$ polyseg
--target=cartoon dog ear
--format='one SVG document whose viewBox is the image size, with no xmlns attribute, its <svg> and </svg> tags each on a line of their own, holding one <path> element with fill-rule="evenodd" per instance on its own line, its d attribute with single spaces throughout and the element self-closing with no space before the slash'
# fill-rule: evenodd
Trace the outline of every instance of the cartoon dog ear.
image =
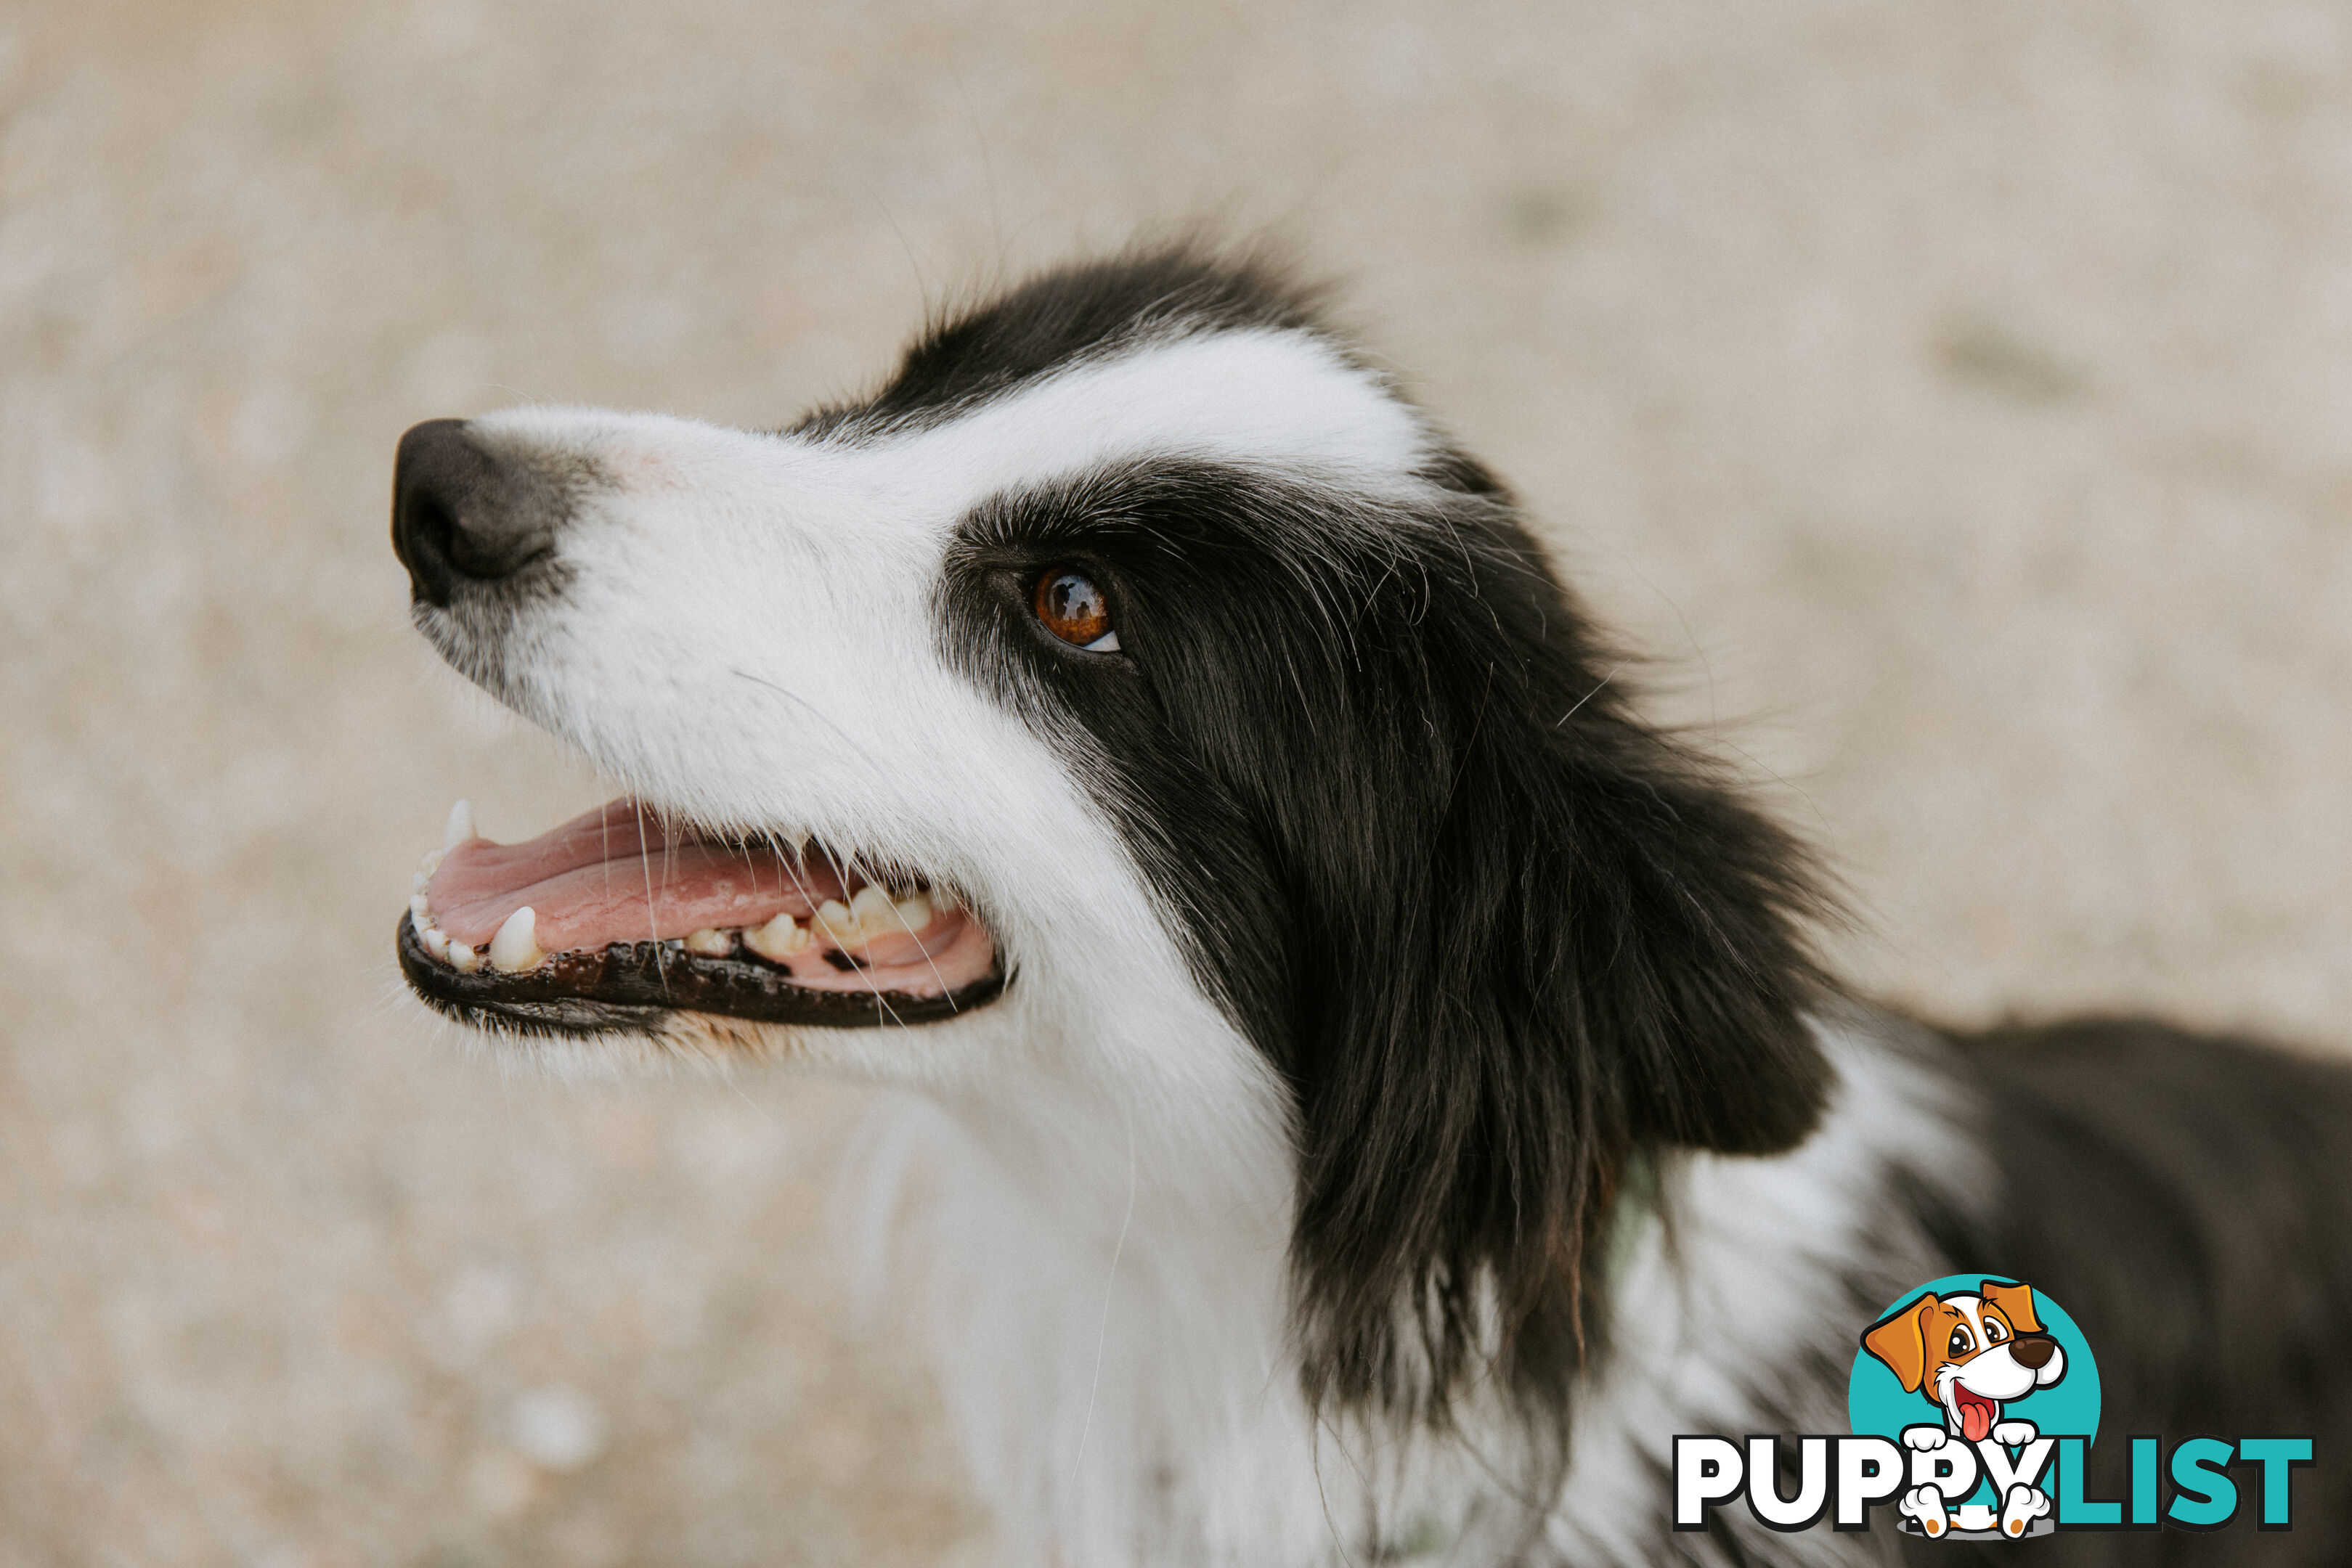
<svg viewBox="0 0 2352 1568">
<path fill-rule="evenodd" d="M 2041 1333 L 2044 1331 L 2035 1313 L 2033 1291 L 2029 1284 L 1986 1280 L 1980 1283 L 1980 1293 L 2002 1312 L 2016 1332 L 2026 1333 Z"/>
<path fill-rule="evenodd" d="M 1868 1328 L 1862 1337 L 1863 1347 L 1895 1374 L 1906 1393 L 1919 1391 L 1925 1380 L 1928 1358 L 1927 1337 L 1928 1319 L 1941 1305 L 1938 1296 L 1931 1292 Z"/>
</svg>

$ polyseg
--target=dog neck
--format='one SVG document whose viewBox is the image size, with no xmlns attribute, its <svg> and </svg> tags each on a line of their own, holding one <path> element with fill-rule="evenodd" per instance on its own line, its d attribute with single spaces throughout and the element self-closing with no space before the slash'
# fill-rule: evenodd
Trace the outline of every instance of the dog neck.
<svg viewBox="0 0 2352 1568">
<path fill-rule="evenodd" d="M 877 1106 L 864 1170 L 861 1233 L 870 1243 L 895 1206 L 898 1259 L 927 1281 L 925 1323 L 948 1411 L 981 1490 L 995 1508 L 1007 1562 L 1140 1562 L 1139 1542 L 1180 1542 L 1183 1563 L 1318 1563 L 1455 1545 L 1473 1562 L 1485 1491 L 1520 1437 L 1499 1406 L 1475 1401 L 1451 1439 L 1345 1418 L 1316 1427 L 1300 1396 L 1287 1257 L 1296 1173 L 1282 1118 L 1213 1126 L 1171 1115 L 1167 1086 L 1120 1079 L 939 1096 L 894 1095 Z M 1603 1354 L 1585 1375 L 1573 1413 L 1570 1468 L 1543 1530 L 1555 1544 L 1602 1559 L 1645 1538 L 1675 1432 L 1832 1429 L 1843 1410 L 1785 1410 L 1770 1403 L 1794 1358 L 1851 1355 L 1853 1327 L 1927 1266 L 1925 1242 L 1897 1235 L 1871 1202 L 1894 1164 L 1931 1170 L 1948 1141 L 1935 1084 L 1898 1044 L 1843 1027 L 1823 1032 L 1839 1069 L 1838 1098 L 1819 1133 L 1791 1155 L 1759 1160 L 1660 1152 L 1629 1170 L 1603 1251 L 1609 1301 Z M 1846 1279 L 1836 1259 L 1882 1258 L 1887 1279 Z"/>
<path fill-rule="evenodd" d="M 1288 1253 L 1297 1182 L 1290 1125 L 1271 1074 L 1236 1050 L 1225 1056 L 1255 1082 L 1213 1092 L 1127 1072 L 1082 1079 L 985 1072 L 946 1092 L 888 1095 L 877 1103 L 847 1191 L 856 1239 L 869 1249 L 887 1235 L 894 1276 L 921 1287 L 919 1312 L 946 1406 L 980 1490 L 994 1507 L 1006 1562 L 1139 1563 L 1149 1542 L 1179 1552 L 1171 1563 L 1321 1563 L 1337 1540 L 1359 1561 L 1433 1537 L 1464 1511 L 1469 1479 L 1440 1478 L 1430 1446 L 1339 1418 L 1318 1429 L 1307 1410 L 1293 1336 Z M 1133 1061 L 1184 1062 L 1194 1072 L 1219 1051 L 1136 1039 L 1119 1053 Z"/>
</svg>

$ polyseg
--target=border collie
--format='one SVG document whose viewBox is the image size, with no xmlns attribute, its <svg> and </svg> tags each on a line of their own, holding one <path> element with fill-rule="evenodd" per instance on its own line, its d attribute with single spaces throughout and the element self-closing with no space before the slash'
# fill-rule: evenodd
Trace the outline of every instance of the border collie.
<svg viewBox="0 0 2352 1568">
<path fill-rule="evenodd" d="M 1808 949 L 1824 903 L 1804 850 L 1685 742 L 1642 719 L 1602 634 L 1555 576 L 1507 491 L 1328 324 L 1318 297 L 1265 264 L 1176 246 L 1055 271 L 929 328 L 878 392 L 762 432 L 655 415 L 538 406 L 415 426 L 399 444 L 393 530 L 420 630 L 459 672 L 581 751 L 625 791 L 614 804 L 521 844 L 478 838 L 462 802 L 397 934 L 406 977 L 440 1011 L 559 1068 L 780 1061 L 889 1086 L 865 1165 L 864 1226 L 919 1263 L 946 1405 L 1013 1563 L 1061 1564 L 1853 1563 L 1990 1547 L 1899 1545 L 1886 1508 L 1872 1531 L 1777 1533 L 1727 1508 L 1700 1533 L 1669 1529 L 1669 1449 L 1677 1433 L 1842 1433 L 1856 1333 L 1908 1286 L 1964 1269 L 2026 1281 L 2069 1310 L 2102 1354 L 2107 1432 L 2316 1434 L 2293 1533 L 2062 1535 L 2067 1561 L 2346 1562 L 2352 1532 L 2352 1071 L 2146 1022 L 2096 1020 L 1960 1039 L 1850 997 Z"/>
</svg>

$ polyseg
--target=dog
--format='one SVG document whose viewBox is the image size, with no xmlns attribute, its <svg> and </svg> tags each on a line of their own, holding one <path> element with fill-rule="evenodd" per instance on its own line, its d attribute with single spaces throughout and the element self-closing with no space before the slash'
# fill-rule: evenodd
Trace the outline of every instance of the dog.
<svg viewBox="0 0 2352 1568">
<path fill-rule="evenodd" d="M 2293 1533 L 2061 1535 L 2041 1548 L 2070 1562 L 2340 1563 L 2352 1555 L 2352 1071 L 2256 1045 L 2116 1018 L 1961 1036 L 1870 1006 L 1823 970 L 1808 936 L 1831 909 L 1811 855 L 1687 738 L 1643 720 L 1616 651 L 1553 570 L 1506 485 L 1437 427 L 1280 267 L 1180 244 L 1056 269 L 933 321 L 877 392 L 762 432 L 664 416 L 536 406 L 417 425 L 398 444 L 393 525 L 418 629 L 457 670 L 590 759 L 624 791 L 611 806 L 519 844 L 479 838 L 462 802 L 419 872 L 396 956 L 425 1003 L 558 1071 L 774 1062 L 881 1085 L 851 1210 L 926 1282 L 918 1297 L 952 1426 L 1014 1564 L 1861 1563 L 1930 1548 L 1880 1529 L 1781 1533 L 1720 1510 L 1703 1533 L 1668 1529 L 1667 1451 L 1677 1432 L 1841 1432 L 1854 1333 L 1919 1281 L 1962 1270 L 2034 1282 L 2102 1348 L 2108 1430 L 2315 1434 Z M 1968 1431 L 1976 1364 L 2027 1364 L 2009 1347 L 1922 1349 L 1921 1377 Z M 2032 1333 L 1991 1291 L 1960 1317 Z"/>
<path fill-rule="evenodd" d="M 1979 1292 L 1927 1293 L 1871 1326 L 1863 1335 L 1864 1349 L 1895 1373 L 1906 1391 L 1923 1394 L 1943 1420 L 1905 1428 L 1904 1443 L 1916 1452 L 1934 1454 L 1957 1440 L 1972 1446 L 1990 1438 L 2005 1448 L 2022 1448 L 2039 1436 L 2032 1422 L 2004 1419 L 2004 1405 L 2060 1382 L 2066 1366 L 2063 1347 L 2041 1327 L 2030 1285 L 1986 1280 Z M 1897 1511 L 1917 1521 L 1925 1536 L 1940 1537 L 1954 1522 L 1949 1499 L 1942 1487 L 1926 1481 L 1905 1493 Z M 2051 1499 L 2038 1487 L 2021 1483 L 2010 1486 L 2002 1499 L 1997 1526 L 2007 1537 L 2021 1537 L 2033 1520 L 2052 1511 Z"/>
</svg>

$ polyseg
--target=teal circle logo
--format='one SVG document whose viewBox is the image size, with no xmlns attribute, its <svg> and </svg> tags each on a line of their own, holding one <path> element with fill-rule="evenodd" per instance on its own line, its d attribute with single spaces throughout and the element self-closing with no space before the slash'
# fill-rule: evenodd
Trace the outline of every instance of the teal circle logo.
<svg viewBox="0 0 2352 1568">
<path fill-rule="evenodd" d="M 1862 1333 L 1849 1380 L 1849 1417 L 1853 1433 L 1882 1436 L 1902 1446 L 1906 1427 L 1947 1427 L 1953 1437 L 1971 1443 L 2014 1422 L 2030 1422 L 2041 1437 L 2081 1437 L 2086 1452 L 2096 1433 L 2100 1409 L 2100 1380 L 2092 1349 L 2072 1317 L 2058 1303 L 2023 1281 L 1979 1274 L 1958 1274 L 1928 1281 L 1894 1299 Z M 2028 1342 L 2044 1335 L 2063 1354 L 2060 1375 L 2016 1394 L 2010 1391 L 2036 1374 L 2010 1364 L 2025 1356 L 2001 1354 L 2000 1373 L 1970 1378 L 1966 1363 L 1977 1354 L 2005 1353 L 2021 1333 Z M 1990 1481 L 1981 1479 L 1968 1499 L 1951 1500 L 1976 1508 L 1999 1507 Z M 2059 1492 L 2061 1459 L 2054 1455 L 2040 1486 L 2053 1496 Z M 1990 1401 L 1961 1391 L 1974 1381 L 2001 1396 Z"/>
</svg>

